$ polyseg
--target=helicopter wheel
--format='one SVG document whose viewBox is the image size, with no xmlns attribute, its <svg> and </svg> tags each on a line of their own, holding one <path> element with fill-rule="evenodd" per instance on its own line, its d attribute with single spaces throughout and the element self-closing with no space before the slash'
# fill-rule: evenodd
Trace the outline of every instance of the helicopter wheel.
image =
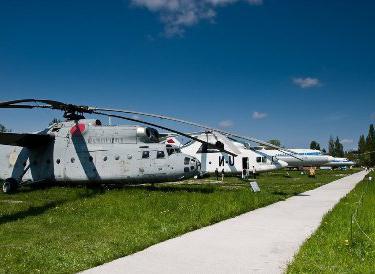
<svg viewBox="0 0 375 274">
<path fill-rule="evenodd" d="M 2 187 L 3 192 L 9 194 L 17 190 L 18 186 L 18 182 L 14 179 L 13 178 L 9 178 L 5 180 Z"/>
</svg>

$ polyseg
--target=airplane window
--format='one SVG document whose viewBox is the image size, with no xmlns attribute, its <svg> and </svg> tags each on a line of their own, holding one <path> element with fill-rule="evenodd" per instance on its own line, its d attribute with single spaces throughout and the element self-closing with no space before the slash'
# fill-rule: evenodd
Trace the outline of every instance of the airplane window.
<svg viewBox="0 0 375 274">
<path fill-rule="evenodd" d="M 71 163 L 74 163 L 75 162 L 75 158 L 72 157 L 71 159 Z"/>
<path fill-rule="evenodd" d="M 189 157 L 185 157 L 184 160 L 184 164 L 187 165 L 190 163 L 190 158 Z"/>
<path fill-rule="evenodd" d="M 149 151 L 143 151 L 142 154 L 142 159 L 147 159 L 151 156 L 150 155 Z"/>
<path fill-rule="evenodd" d="M 261 158 L 263 157 L 256 157 L 256 162 L 260 163 L 262 160 Z"/>
<path fill-rule="evenodd" d="M 121 157 L 117 155 L 116 157 L 115 155 L 115 160 L 119 160 L 120 158 Z"/>
<path fill-rule="evenodd" d="M 109 160 L 108 159 L 108 157 L 106 156 L 102 159 L 105 161 Z"/>
<path fill-rule="evenodd" d="M 165 158 L 165 154 L 164 151 L 158 151 L 157 153 L 157 157 L 158 159 L 163 158 Z"/>
<path fill-rule="evenodd" d="M 60 159 L 57 159 L 56 162 L 58 164 L 60 164 Z"/>
</svg>

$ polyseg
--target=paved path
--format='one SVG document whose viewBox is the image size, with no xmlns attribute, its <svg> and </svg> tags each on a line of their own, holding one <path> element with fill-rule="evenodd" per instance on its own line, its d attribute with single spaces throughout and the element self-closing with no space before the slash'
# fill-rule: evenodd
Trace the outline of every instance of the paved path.
<svg viewBox="0 0 375 274">
<path fill-rule="evenodd" d="M 160 243 L 134 254 L 86 271 L 85 274 L 98 273 L 281 273 L 301 245 L 318 227 L 324 214 L 330 210 L 344 196 L 353 189 L 358 182 L 362 180 L 366 173 L 362 170 L 361 172 L 345 177 L 316 189 L 312 190 L 278 203 L 246 213 L 237 217 L 188 233 L 176 238 Z"/>
</svg>

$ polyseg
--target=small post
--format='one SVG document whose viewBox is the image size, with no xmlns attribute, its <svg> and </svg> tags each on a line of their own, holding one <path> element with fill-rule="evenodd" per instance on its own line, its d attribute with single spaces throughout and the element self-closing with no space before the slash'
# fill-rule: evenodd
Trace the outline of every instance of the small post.
<svg viewBox="0 0 375 274">
<path fill-rule="evenodd" d="M 350 242 L 352 246 L 353 243 L 353 217 L 354 213 L 352 213 L 351 216 L 350 231 L 350 240 L 351 238 Z"/>
</svg>

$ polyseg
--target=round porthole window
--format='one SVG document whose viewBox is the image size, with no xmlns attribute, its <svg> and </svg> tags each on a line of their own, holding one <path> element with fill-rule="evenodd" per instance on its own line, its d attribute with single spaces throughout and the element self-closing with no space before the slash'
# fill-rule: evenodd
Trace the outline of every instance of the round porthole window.
<svg viewBox="0 0 375 274">
<path fill-rule="evenodd" d="M 108 159 L 108 157 L 106 156 L 102 159 L 105 161 L 109 160 Z"/>
<path fill-rule="evenodd" d="M 71 163 L 74 163 L 75 162 L 75 158 L 72 157 L 71 159 Z"/>
<path fill-rule="evenodd" d="M 61 160 L 60 162 L 60 159 L 57 159 L 56 162 L 58 164 L 60 164 Z"/>
<path fill-rule="evenodd" d="M 129 160 L 132 159 L 132 155 L 128 154 L 127 157 Z"/>
<path fill-rule="evenodd" d="M 211 160 L 209 163 L 210 164 L 212 164 Z"/>
<path fill-rule="evenodd" d="M 115 160 L 119 160 L 120 158 L 121 157 L 117 155 L 116 157 L 115 155 Z"/>
</svg>

